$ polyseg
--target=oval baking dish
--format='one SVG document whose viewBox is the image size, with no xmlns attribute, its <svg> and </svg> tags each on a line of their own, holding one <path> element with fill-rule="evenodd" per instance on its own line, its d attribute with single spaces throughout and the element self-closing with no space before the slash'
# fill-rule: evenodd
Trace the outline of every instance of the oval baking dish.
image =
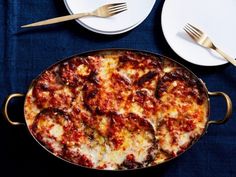
<svg viewBox="0 0 236 177">
<path fill-rule="evenodd" d="M 171 59 L 160 55 L 144 51 L 117 49 L 109 49 L 84 53 L 67 58 L 51 66 L 41 73 L 32 83 L 26 95 L 17 93 L 8 96 L 3 107 L 5 118 L 13 125 L 26 124 L 30 133 L 40 145 L 53 155 L 67 162 L 80 166 L 97 169 L 110 170 L 124 170 L 150 167 L 166 162 L 180 155 L 192 146 L 206 131 L 209 124 L 224 124 L 232 114 L 232 104 L 229 96 L 222 92 L 209 92 L 204 83 L 187 68 Z M 7 111 L 8 104 L 11 98 L 25 96 L 24 110 L 25 123 L 13 122 L 9 117 Z M 221 96 L 225 98 L 227 108 L 225 116 L 222 120 L 209 120 L 210 101 L 209 96 Z"/>
</svg>

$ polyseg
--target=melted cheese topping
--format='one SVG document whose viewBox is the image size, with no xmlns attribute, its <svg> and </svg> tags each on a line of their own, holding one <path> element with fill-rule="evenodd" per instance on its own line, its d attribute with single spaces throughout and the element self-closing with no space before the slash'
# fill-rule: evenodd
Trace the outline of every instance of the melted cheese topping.
<svg viewBox="0 0 236 177">
<path fill-rule="evenodd" d="M 166 58 L 160 58 L 140 53 L 121 52 L 96 53 L 87 57 L 76 57 L 51 68 L 41 75 L 27 94 L 25 105 L 25 115 L 27 124 L 33 135 L 49 150 L 57 156 L 79 165 L 99 169 L 121 169 L 140 168 L 161 163 L 176 156 L 187 149 L 190 145 L 198 139 L 205 129 L 208 113 L 208 102 L 204 87 L 191 73 Z"/>
</svg>

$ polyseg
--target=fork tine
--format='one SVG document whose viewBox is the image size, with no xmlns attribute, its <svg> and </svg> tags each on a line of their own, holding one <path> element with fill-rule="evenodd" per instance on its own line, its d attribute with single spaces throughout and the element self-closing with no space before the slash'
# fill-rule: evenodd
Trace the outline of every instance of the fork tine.
<svg viewBox="0 0 236 177">
<path fill-rule="evenodd" d="M 197 29 L 196 31 L 196 28 L 193 28 L 195 27 L 189 24 L 185 25 L 188 27 L 191 32 L 195 34 L 198 38 L 201 38 L 203 36 L 203 32 Z M 199 31 L 200 31 L 200 32 L 199 33 Z"/>
<path fill-rule="evenodd" d="M 185 27 L 188 31 L 192 33 L 192 35 L 196 36 L 198 38 L 202 37 L 200 36 L 202 35 L 197 32 L 193 30 L 195 29 L 193 29 L 187 25 Z"/>
<path fill-rule="evenodd" d="M 127 9 L 127 7 L 123 6 L 125 7 L 121 7 L 113 9 L 109 9 L 108 11 L 112 13 L 113 12 L 115 12 L 121 10 Z"/>
<path fill-rule="evenodd" d="M 196 31 L 201 34 L 203 34 L 203 32 L 197 28 L 192 25 L 188 23 L 187 24 L 187 25 L 194 29 Z"/>
<path fill-rule="evenodd" d="M 126 4 L 121 4 L 123 5 L 112 6 L 108 8 L 108 11 L 113 11 L 122 9 L 127 8 Z"/>
<path fill-rule="evenodd" d="M 116 4 L 111 4 L 107 7 L 110 9 L 119 7 L 124 6 L 126 6 L 126 3 L 114 3 Z"/>
<path fill-rule="evenodd" d="M 110 15 L 113 15 L 111 16 L 118 14 L 127 10 L 127 8 L 123 8 L 125 9 L 121 9 L 116 11 L 112 11 L 111 10 Z"/>
<path fill-rule="evenodd" d="M 193 40 L 197 40 L 198 38 L 191 33 L 188 29 L 184 28 L 184 30 Z"/>
<path fill-rule="evenodd" d="M 202 35 L 200 33 L 195 30 L 195 29 L 188 25 L 186 25 L 186 28 L 190 29 L 188 30 L 190 31 L 196 35 L 196 36 L 200 37 Z"/>
<path fill-rule="evenodd" d="M 111 7 L 125 4 L 127 3 L 123 2 L 121 3 L 117 3 L 109 4 L 108 7 Z"/>
<path fill-rule="evenodd" d="M 115 6 L 107 9 L 110 11 L 119 9 L 123 8 L 127 8 L 127 6 L 125 5 L 121 5 L 123 6 Z"/>
</svg>

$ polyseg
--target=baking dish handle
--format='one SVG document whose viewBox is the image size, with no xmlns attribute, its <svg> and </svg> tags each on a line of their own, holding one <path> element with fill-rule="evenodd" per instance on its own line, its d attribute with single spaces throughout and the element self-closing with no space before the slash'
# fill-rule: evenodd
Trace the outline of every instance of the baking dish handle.
<svg viewBox="0 0 236 177">
<path fill-rule="evenodd" d="M 8 95 L 5 100 L 3 104 L 3 115 L 8 122 L 12 125 L 16 126 L 17 125 L 25 125 L 24 123 L 12 121 L 9 117 L 8 112 L 8 105 L 11 99 L 18 97 L 23 97 L 26 95 L 19 93 L 15 93 Z"/>
<path fill-rule="evenodd" d="M 211 96 L 223 96 L 226 102 L 226 113 L 224 117 L 224 119 L 218 120 L 212 120 L 208 121 L 208 125 L 213 124 L 223 124 L 227 122 L 232 115 L 232 102 L 230 98 L 226 93 L 222 92 L 208 92 L 208 95 Z"/>
</svg>

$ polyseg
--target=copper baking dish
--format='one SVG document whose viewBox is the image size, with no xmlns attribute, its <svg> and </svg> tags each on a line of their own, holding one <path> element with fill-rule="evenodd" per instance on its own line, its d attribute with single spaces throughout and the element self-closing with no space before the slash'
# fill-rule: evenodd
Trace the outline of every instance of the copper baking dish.
<svg viewBox="0 0 236 177">
<path fill-rule="evenodd" d="M 222 92 L 209 92 L 206 87 L 203 81 L 200 79 L 193 73 L 188 69 L 174 60 L 167 57 L 145 51 L 141 51 L 126 49 L 105 49 L 107 50 L 103 50 L 88 52 L 73 56 L 65 59 L 51 66 L 41 73 L 37 78 L 33 80 L 30 86 L 26 95 L 28 95 L 30 91 L 35 85 L 42 74 L 54 67 L 69 61 L 73 58 L 76 57 L 81 57 L 107 53 L 112 53 L 127 52 L 136 53 L 147 56 L 151 56 L 152 58 L 156 58 L 161 61 L 167 60 L 169 62 L 174 64 L 183 69 L 187 72 L 194 78 L 195 78 L 200 85 L 201 88 L 203 88 L 203 94 L 205 94 L 207 98 L 207 107 L 208 107 L 206 119 L 207 120 L 204 128 L 203 129 L 202 133 L 198 136 L 189 144 L 187 148 L 180 152 L 176 155 L 161 162 L 157 164 L 148 164 L 150 165 L 144 167 L 142 166 L 134 167 L 139 169 L 144 168 L 152 166 L 156 166 L 160 164 L 171 160 L 177 157 L 187 150 L 188 149 L 197 141 L 198 141 L 201 136 L 205 134 L 207 129 L 209 125 L 213 124 L 217 124 L 218 125 L 226 123 L 228 121 L 232 114 L 232 105 L 231 100 L 228 95 Z M 52 154 L 61 159 L 72 164 L 85 167 L 84 166 L 84 165 L 77 164 L 64 158 L 61 156 L 57 155 L 47 148 L 36 138 L 32 132 L 32 131 L 27 123 L 26 117 L 26 113 L 25 116 L 25 121 L 24 123 L 12 121 L 8 115 L 8 110 L 7 112 L 9 101 L 12 99 L 18 97 L 25 97 L 25 94 L 18 93 L 14 93 L 7 96 L 7 97 L 3 105 L 3 112 L 4 116 L 8 122 L 12 125 L 16 126 L 21 125 L 27 125 L 27 127 L 29 131 L 35 140 L 45 149 Z M 227 107 L 225 116 L 223 119 L 217 120 L 209 120 L 210 104 L 210 100 L 209 96 L 221 96 L 225 99 L 226 103 L 226 107 Z M 24 114 L 26 111 L 24 106 Z M 25 106 L 26 104 L 26 98 L 25 100 Z M 118 169 L 121 170 L 125 170 L 123 169 Z"/>
</svg>

